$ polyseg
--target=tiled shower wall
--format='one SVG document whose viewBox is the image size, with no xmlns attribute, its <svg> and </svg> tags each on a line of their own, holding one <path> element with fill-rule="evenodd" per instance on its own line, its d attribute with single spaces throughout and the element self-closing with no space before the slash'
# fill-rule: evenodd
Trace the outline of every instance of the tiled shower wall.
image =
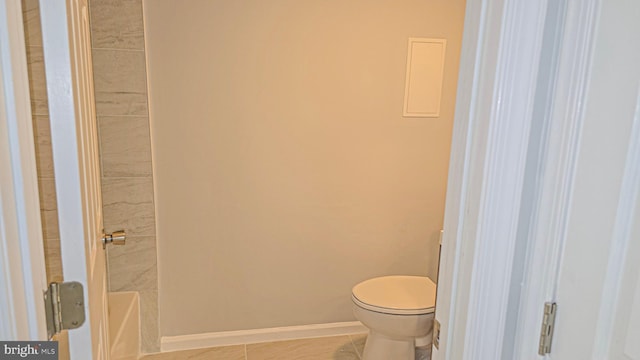
<svg viewBox="0 0 640 360">
<path fill-rule="evenodd" d="M 108 250 L 109 286 L 111 291 L 139 291 L 141 300 L 142 352 L 155 352 L 159 350 L 158 310 L 158 286 L 153 185 L 148 109 L 142 5 L 141 0 L 91 0 L 90 4 L 96 109 L 99 127 L 100 148 L 102 165 L 102 177 L 104 224 L 107 233 L 125 228 L 127 235 L 127 245 L 121 247 L 111 246 Z"/>
<path fill-rule="evenodd" d="M 147 353 L 159 351 L 158 309 L 157 298 L 158 288 L 153 185 L 147 95 L 142 7 L 141 0 L 90 0 L 90 7 L 96 105 L 101 157 L 104 225 L 106 233 L 125 228 L 128 236 L 126 245 L 121 247 L 109 246 L 108 253 L 109 291 L 139 291 L 141 300 L 141 328 L 142 351 Z M 38 0 L 23 0 L 23 7 L 35 137 L 48 281 L 62 281 L 62 271 L 51 144 Z"/>
</svg>

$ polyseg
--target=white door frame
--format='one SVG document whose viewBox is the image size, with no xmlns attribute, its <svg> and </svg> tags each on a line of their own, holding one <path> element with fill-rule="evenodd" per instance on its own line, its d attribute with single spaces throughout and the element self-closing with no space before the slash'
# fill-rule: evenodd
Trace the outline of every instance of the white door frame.
<svg viewBox="0 0 640 360">
<path fill-rule="evenodd" d="M 501 359 L 513 262 L 527 159 L 529 139 L 533 115 L 534 101 L 546 15 L 547 1 L 485 0 L 468 0 L 463 42 L 445 214 L 444 230 L 436 311 L 436 318 L 441 324 L 439 349 L 434 349 L 433 359 Z"/>
<path fill-rule="evenodd" d="M 47 288 L 38 188 L 35 151 L 29 92 L 29 86 L 21 4 L 20 1 L 10 0 L 0 0 L 0 319 L 0 340 L 46 340 L 47 334 L 43 298 L 43 291 Z"/>
<path fill-rule="evenodd" d="M 433 359 L 540 359 L 537 353 L 544 301 L 553 301 L 559 258 L 564 241 L 568 207 L 573 187 L 573 177 L 593 45 L 593 33 L 599 17 L 599 0 L 522 1 L 518 0 L 468 0 L 463 42 L 446 207 L 436 315 L 441 325 L 439 349 L 434 349 Z"/>
</svg>

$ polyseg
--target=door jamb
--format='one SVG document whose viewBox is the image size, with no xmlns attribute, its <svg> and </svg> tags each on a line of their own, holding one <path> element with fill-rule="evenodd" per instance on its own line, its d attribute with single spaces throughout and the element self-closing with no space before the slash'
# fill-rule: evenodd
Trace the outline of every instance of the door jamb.
<svg viewBox="0 0 640 360">
<path fill-rule="evenodd" d="M 566 205 L 573 188 L 573 171 L 582 116 L 581 106 L 586 95 L 594 31 L 600 11 L 599 0 L 564 0 L 565 12 L 558 20 L 554 39 L 561 42 L 557 47 L 558 65 L 548 76 L 550 101 L 538 105 L 535 98 L 542 49 L 550 44 L 542 41 L 547 24 L 549 0 L 532 2 L 509 0 L 468 0 L 466 12 L 446 206 L 436 316 L 441 325 L 440 348 L 433 351 L 433 359 L 501 359 L 505 344 L 513 347 L 517 358 L 537 358 L 537 344 L 544 301 L 551 301 L 556 281 L 557 263 L 564 239 L 562 220 L 551 225 L 540 215 L 555 209 L 555 216 L 566 216 Z M 524 293 L 514 301 L 510 297 L 513 273 L 518 268 L 523 273 L 522 282 L 513 288 Z M 531 216 L 531 225 L 523 237 L 518 234 L 520 216 Z M 523 184 L 527 166 L 536 168 L 537 184 Z M 525 244 L 525 263 L 514 263 L 514 249 Z M 534 121 L 546 121 L 541 134 L 529 133 Z M 516 334 L 505 334 L 507 321 L 518 328 Z M 535 106 L 543 106 L 542 117 L 534 118 Z M 509 305 L 515 305 L 516 316 L 509 318 Z M 533 191 L 533 199 L 523 199 L 523 193 Z M 546 264 L 552 268 L 543 273 L 536 270 Z M 535 162 L 527 158 L 530 153 L 539 154 Z M 535 135 L 537 142 L 528 142 Z M 554 237 L 545 237 L 550 231 Z"/>
<path fill-rule="evenodd" d="M 47 340 L 46 320 L 44 312 L 43 293 L 47 287 L 37 174 L 26 55 L 21 1 L 0 0 L 0 290 L 0 314 L 3 320 L 0 324 L 0 340 Z"/>
</svg>

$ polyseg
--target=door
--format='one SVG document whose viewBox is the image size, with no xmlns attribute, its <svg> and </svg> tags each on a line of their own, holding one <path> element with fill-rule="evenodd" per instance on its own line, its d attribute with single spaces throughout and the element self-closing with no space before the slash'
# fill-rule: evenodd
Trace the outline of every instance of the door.
<svg viewBox="0 0 640 360">
<path fill-rule="evenodd" d="M 68 281 L 79 281 L 84 287 L 87 322 L 79 328 L 68 332 L 71 360 L 95 360 L 108 359 L 108 323 L 105 255 L 101 242 L 103 230 L 99 159 L 91 55 L 88 5 L 86 0 L 40 0 L 40 6 L 50 119 L 54 166 L 58 204 L 61 250 L 64 278 Z"/>
<path fill-rule="evenodd" d="M 599 23 L 595 33 L 595 45 L 580 141 L 566 235 L 555 292 L 557 305 L 556 327 L 550 355 L 550 359 L 640 360 L 640 65 L 640 2 L 633 0 L 602 1 Z"/>
</svg>

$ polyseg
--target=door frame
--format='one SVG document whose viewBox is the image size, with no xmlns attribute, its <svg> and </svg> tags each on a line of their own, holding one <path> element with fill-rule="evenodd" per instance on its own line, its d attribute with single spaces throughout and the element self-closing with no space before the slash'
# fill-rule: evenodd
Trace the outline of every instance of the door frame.
<svg viewBox="0 0 640 360">
<path fill-rule="evenodd" d="M 600 0 L 522 1 L 467 0 L 467 5 L 446 205 L 436 316 L 441 325 L 439 350 L 434 348 L 433 359 L 538 359 L 538 341 L 545 301 L 554 301 L 560 256 L 564 242 L 580 135 L 594 40 L 593 34 L 600 14 Z"/>
<path fill-rule="evenodd" d="M 0 0 L 0 290 L 0 316 L 3 320 L 0 324 L 0 340 L 47 340 L 47 333 L 43 299 L 43 293 L 47 287 L 36 162 L 23 23 L 21 2 L 13 0 Z"/>
</svg>

